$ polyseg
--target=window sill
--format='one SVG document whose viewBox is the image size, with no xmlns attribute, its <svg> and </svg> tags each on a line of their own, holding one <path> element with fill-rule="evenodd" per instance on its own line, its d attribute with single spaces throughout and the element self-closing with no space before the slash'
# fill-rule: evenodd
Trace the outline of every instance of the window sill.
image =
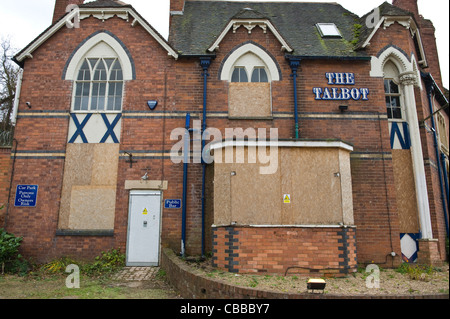
<svg viewBox="0 0 450 319">
<path fill-rule="evenodd" d="M 106 237 L 110 237 L 114 236 L 114 230 L 57 230 L 56 232 L 56 236 L 89 236 Z"/>
<path fill-rule="evenodd" d="M 79 110 L 73 111 L 75 110 L 71 110 L 70 112 L 76 114 L 91 114 L 89 113 L 96 114 L 119 114 L 123 112 L 121 111 L 95 111 Z"/>
</svg>

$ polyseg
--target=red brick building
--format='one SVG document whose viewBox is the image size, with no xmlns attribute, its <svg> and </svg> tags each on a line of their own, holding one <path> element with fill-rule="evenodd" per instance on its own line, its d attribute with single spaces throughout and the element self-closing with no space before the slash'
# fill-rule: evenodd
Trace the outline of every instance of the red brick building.
<svg viewBox="0 0 450 319">
<path fill-rule="evenodd" d="M 403 261 L 437 263 L 446 259 L 445 241 L 448 236 L 448 101 L 444 96 L 432 23 L 419 15 L 416 0 L 387 2 L 361 18 L 335 3 L 277 3 L 171 0 L 170 35 L 167 42 L 133 7 L 120 1 L 103 0 L 92 2 L 56 0 L 53 24 L 14 57 L 23 70 L 17 102 L 15 141 L 10 162 L 13 166 L 12 185 L 6 212 L 2 212 L 7 230 L 23 238 L 22 254 L 43 262 L 59 256 L 92 257 L 109 248 L 121 248 L 127 255 L 127 265 L 158 265 L 161 247 L 170 247 L 181 254 L 204 255 L 211 252 L 213 265 L 234 272 L 316 272 L 347 273 L 355 271 L 358 263 L 376 263 L 384 267 L 396 266 Z"/>
</svg>

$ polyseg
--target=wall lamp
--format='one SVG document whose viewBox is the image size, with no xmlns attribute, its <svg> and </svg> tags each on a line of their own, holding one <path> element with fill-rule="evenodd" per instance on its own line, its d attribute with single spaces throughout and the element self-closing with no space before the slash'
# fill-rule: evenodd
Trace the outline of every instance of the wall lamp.
<svg viewBox="0 0 450 319">
<path fill-rule="evenodd" d="M 125 161 L 130 164 L 130 168 L 132 168 L 133 163 L 137 163 L 137 161 L 133 160 L 133 154 L 129 153 L 125 151 L 123 153 L 129 156 L 129 160 Z"/>
<path fill-rule="evenodd" d="M 341 105 L 340 104 L 339 109 L 342 113 L 346 111 L 347 109 L 348 111 L 348 105 Z"/>
</svg>

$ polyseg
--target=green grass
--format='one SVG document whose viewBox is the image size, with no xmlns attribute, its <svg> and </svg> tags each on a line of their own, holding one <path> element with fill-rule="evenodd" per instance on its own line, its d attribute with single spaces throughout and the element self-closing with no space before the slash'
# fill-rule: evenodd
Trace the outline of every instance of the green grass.
<svg viewBox="0 0 450 319">
<path fill-rule="evenodd" d="M 13 275 L 0 276 L 0 298 L 9 299 L 171 299 L 176 297 L 175 293 L 167 289 L 155 286 L 145 282 L 141 282 L 134 286 L 129 283 L 118 282 L 107 278 L 94 278 L 83 276 L 80 279 L 80 289 L 75 288 L 71 289 L 66 287 L 66 277 L 59 274 L 55 274 L 45 277 L 35 277 L 29 276 L 21 277 Z"/>
</svg>

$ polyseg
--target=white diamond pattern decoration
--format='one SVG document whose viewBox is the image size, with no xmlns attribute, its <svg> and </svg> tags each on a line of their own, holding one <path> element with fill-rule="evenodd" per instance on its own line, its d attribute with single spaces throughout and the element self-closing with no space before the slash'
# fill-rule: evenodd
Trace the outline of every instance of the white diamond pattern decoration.
<svg viewBox="0 0 450 319">
<path fill-rule="evenodd" d="M 416 260 L 410 260 L 417 251 L 417 244 L 415 240 L 408 234 L 404 234 L 404 235 L 401 239 L 401 249 L 402 253 L 410 262 L 414 262 Z"/>
</svg>

